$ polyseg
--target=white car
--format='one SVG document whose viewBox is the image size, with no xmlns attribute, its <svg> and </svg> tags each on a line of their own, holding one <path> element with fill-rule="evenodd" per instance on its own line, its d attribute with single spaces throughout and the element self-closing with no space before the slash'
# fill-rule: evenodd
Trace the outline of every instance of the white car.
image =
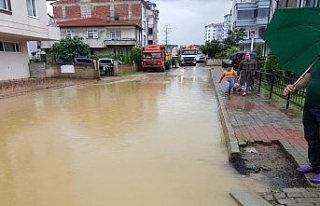
<svg viewBox="0 0 320 206">
<path fill-rule="evenodd" d="M 206 60 L 206 55 L 202 53 L 200 53 L 196 55 L 196 62 L 205 62 Z"/>
</svg>

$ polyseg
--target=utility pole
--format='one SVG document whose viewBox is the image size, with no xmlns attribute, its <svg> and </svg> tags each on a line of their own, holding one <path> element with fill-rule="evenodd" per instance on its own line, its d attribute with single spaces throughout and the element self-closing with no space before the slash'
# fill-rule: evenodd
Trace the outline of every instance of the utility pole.
<svg viewBox="0 0 320 206">
<path fill-rule="evenodd" d="M 171 25 L 168 24 L 167 25 L 166 24 L 164 29 L 165 37 L 165 46 L 166 50 L 169 43 L 170 39 L 169 41 L 169 33 L 170 33 L 172 29 L 177 29 L 169 26 Z"/>
</svg>

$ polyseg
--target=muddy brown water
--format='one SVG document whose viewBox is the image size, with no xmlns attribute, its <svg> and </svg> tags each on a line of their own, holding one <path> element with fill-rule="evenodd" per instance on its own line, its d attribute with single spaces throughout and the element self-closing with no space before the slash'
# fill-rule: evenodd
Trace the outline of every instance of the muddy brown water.
<svg viewBox="0 0 320 206">
<path fill-rule="evenodd" d="M 126 80 L 110 83 L 103 81 L 92 84 L 39 92 L 0 100 L 0 122 L 1 126 L 0 137 L 0 195 L 1 205 L 10 206 L 103 206 L 107 205 L 114 206 L 188 206 L 237 205 L 228 193 L 232 189 L 239 189 L 241 180 L 228 163 L 225 145 L 221 130 L 216 99 L 208 68 L 197 68 L 182 68 L 163 73 L 151 73 L 141 74 L 134 80 Z"/>
</svg>

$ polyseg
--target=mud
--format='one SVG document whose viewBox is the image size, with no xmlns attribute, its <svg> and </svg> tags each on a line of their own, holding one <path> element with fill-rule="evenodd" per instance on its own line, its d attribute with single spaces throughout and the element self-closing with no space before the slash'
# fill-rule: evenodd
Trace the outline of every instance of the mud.
<svg viewBox="0 0 320 206">
<path fill-rule="evenodd" d="M 240 174 L 256 180 L 264 184 L 269 185 L 269 187 L 275 190 L 282 188 L 291 188 L 296 187 L 298 188 L 306 186 L 304 179 L 302 175 L 295 171 L 296 167 L 294 163 L 290 158 L 283 150 L 279 145 L 275 145 L 267 146 L 259 144 L 248 145 L 246 148 L 241 148 L 241 155 L 238 157 L 231 160 L 231 163 L 234 167 Z"/>
</svg>

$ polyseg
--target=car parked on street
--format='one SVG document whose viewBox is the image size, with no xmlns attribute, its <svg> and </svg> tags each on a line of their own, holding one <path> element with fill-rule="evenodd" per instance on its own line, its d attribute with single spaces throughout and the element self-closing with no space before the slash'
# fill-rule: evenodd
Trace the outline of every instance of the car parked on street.
<svg viewBox="0 0 320 206">
<path fill-rule="evenodd" d="M 256 59 L 257 55 L 255 52 L 245 51 L 240 51 L 236 52 L 230 55 L 227 59 L 223 59 L 222 62 L 222 67 L 225 68 L 230 64 L 227 63 L 231 60 L 232 61 L 234 61 L 236 58 L 238 54 L 241 58 L 241 60 L 245 59 L 245 54 L 249 52 L 251 56 L 251 59 Z"/>
<path fill-rule="evenodd" d="M 202 53 L 198 53 L 200 54 L 197 54 L 195 58 L 196 58 L 196 62 L 198 63 L 201 62 L 205 62 L 206 60 L 206 55 Z"/>
<path fill-rule="evenodd" d="M 114 73 L 114 59 L 110 58 L 101 58 L 99 59 L 98 60 L 98 65 L 100 73 L 100 76 L 108 76 L 106 75 L 112 76 Z"/>
</svg>

